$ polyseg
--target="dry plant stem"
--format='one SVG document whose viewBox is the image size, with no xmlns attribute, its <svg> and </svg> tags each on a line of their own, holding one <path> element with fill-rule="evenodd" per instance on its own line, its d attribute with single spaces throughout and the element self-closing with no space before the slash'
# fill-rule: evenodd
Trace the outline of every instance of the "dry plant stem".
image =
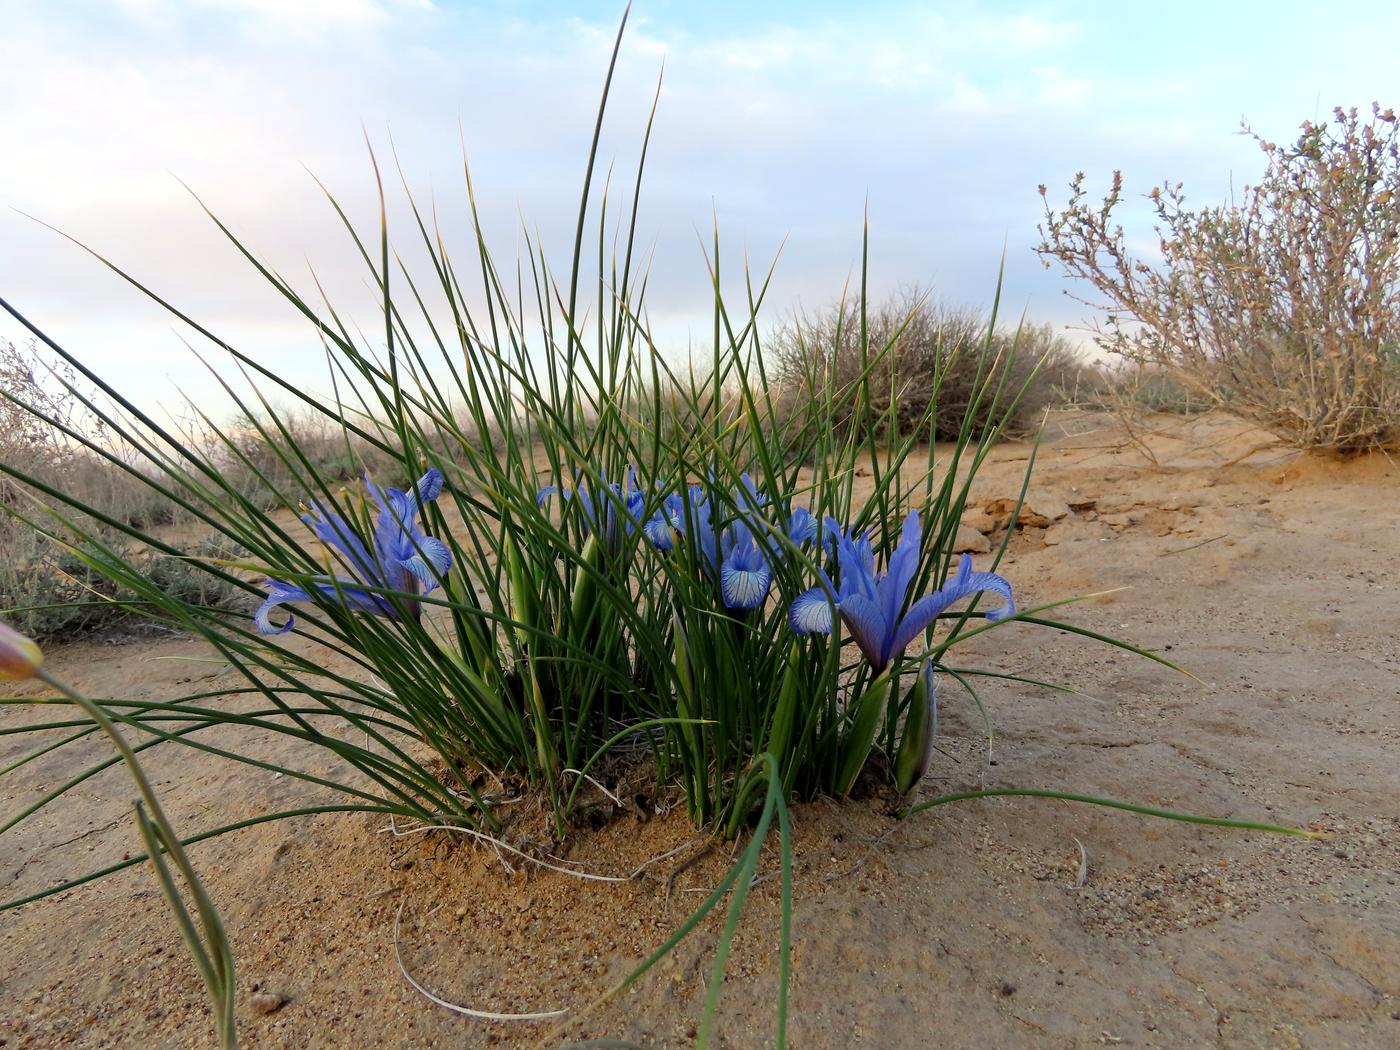
<svg viewBox="0 0 1400 1050">
<path fill-rule="evenodd" d="M 414 990 L 435 1005 L 462 1016 L 480 1020 L 497 1021 L 536 1021 L 557 1019 L 566 1015 L 567 1010 L 563 1009 L 522 1013 L 509 1013 L 476 1009 L 449 1002 L 434 994 L 411 975 L 404 963 L 400 949 L 401 920 L 406 901 L 401 901 L 395 917 L 393 940 L 395 958 L 401 974 Z"/>
<path fill-rule="evenodd" d="M 136 756 L 105 710 L 40 667 L 34 675 L 77 705 L 112 740 L 135 784 L 141 800 L 136 804 L 136 819 L 163 892 L 206 986 L 213 1005 L 220 1046 L 228 1050 L 237 1046 L 234 1012 L 236 983 L 234 965 L 226 933 L 216 910 L 186 854 Z M 179 890 L 160 854 L 168 853 L 194 900 L 202 931 L 202 938 L 180 896 Z"/>
</svg>

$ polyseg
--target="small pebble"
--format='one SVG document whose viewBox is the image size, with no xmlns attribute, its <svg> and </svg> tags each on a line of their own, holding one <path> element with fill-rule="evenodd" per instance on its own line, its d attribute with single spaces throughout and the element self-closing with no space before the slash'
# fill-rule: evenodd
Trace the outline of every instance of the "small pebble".
<svg viewBox="0 0 1400 1050">
<path fill-rule="evenodd" d="M 253 995 L 250 1000 L 254 1012 L 260 1015 L 268 1015 L 278 1010 L 284 1005 L 286 1000 L 279 994 L 264 991 Z"/>
</svg>

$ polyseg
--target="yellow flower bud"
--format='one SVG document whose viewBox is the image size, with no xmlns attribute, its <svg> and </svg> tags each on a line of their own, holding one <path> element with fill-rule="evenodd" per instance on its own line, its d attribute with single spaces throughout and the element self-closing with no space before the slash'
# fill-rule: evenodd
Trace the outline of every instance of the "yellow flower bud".
<svg viewBox="0 0 1400 1050">
<path fill-rule="evenodd" d="M 0 681 L 15 681 L 29 678 L 37 672 L 43 661 L 43 655 L 36 642 L 0 621 Z"/>
</svg>

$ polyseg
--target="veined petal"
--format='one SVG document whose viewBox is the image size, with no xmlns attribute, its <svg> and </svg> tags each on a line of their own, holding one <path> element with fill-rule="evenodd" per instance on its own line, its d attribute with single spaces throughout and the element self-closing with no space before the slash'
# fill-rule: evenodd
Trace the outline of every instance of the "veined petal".
<svg viewBox="0 0 1400 1050">
<path fill-rule="evenodd" d="M 398 618 L 389 599 L 373 593 L 358 585 L 356 581 L 335 578 L 337 580 L 314 584 L 317 590 L 331 603 L 337 603 L 354 610 L 393 619 Z M 408 589 L 402 586 L 391 586 L 385 589 L 401 590 Z"/>
<path fill-rule="evenodd" d="M 295 601 L 312 601 L 312 596 L 302 588 L 274 579 L 267 579 L 266 586 L 270 589 L 267 597 L 254 613 L 254 621 L 259 633 L 266 635 L 278 635 L 290 631 L 295 623 L 295 617 L 289 615 L 287 621 L 279 627 L 274 625 L 269 618 L 272 610 L 285 603 Z"/>
<path fill-rule="evenodd" d="M 860 595 L 874 602 L 877 596 L 876 583 L 873 571 L 873 550 L 867 537 L 859 537 L 854 540 L 842 536 L 838 548 L 838 561 L 840 576 L 838 598 L 843 601 L 852 596 Z"/>
<path fill-rule="evenodd" d="M 972 571 L 972 559 L 970 554 L 964 554 L 961 560 L 959 571 L 955 578 L 941 589 L 946 592 L 954 592 L 955 599 L 986 591 L 991 591 L 1005 598 L 1005 604 L 1000 608 L 986 613 L 987 619 L 995 621 L 1004 619 L 1015 614 L 1015 606 L 1011 584 L 1004 578 L 994 573 Z"/>
<path fill-rule="evenodd" d="M 999 620 L 1014 614 L 1011 585 L 1004 578 L 992 573 L 971 571 L 971 555 L 964 555 L 958 574 L 941 589 L 916 601 L 900 623 L 894 634 L 891 654 L 900 653 L 920 634 L 929 627 L 940 614 L 960 599 L 985 591 L 991 591 L 1006 597 L 1006 604 L 1000 609 L 987 613 L 988 619 Z"/>
<path fill-rule="evenodd" d="M 957 600 L 957 595 L 950 595 L 943 591 L 938 591 L 923 597 L 914 602 L 896 628 L 892 639 L 891 654 L 902 653 L 916 637 L 923 633 L 941 613 Z"/>
<path fill-rule="evenodd" d="M 434 537 L 420 536 L 416 540 L 418 552 L 403 561 L 403 567 L 423 584 L 425 593 L 437 587 L 446 576 L 452 564 L 451 549 L 442 541 Z"/>
<path fill-rule="evenodd" d="M 789 518 L 787 531 L 789 540 L 794 544 L 799 546 L 811 541 L 815 537 L 817 529 L 817 520 L 807 508 L 797 508 Z"/>
<path fill-rule="evenodd" d="M 842 600 L 839 611 L 843 621 L 872 668 L 878 672 L 884 670 L 889 661 L 888 642 L 889 625 L 883 622 L 878 606 L 874 601 L 862 594 L 856 594 Z"/>
<path fill-rule="evenodd" d="M 417 508 L 421 508 L 424 503 L 436 500 L 444 489 L 445 479 L 441 471 L 436 468 L 429 468 L 425 474 L 415 483 L 412 496 Z"/>
<path fill-rule="evenodd" d="M 314 514 L 302 515 L 302 520 L 322 542 L 344 554 L 355 571 L 368 578 L 375 576 L 375 562 L 364 542 L 359 535 L 343 516 L 317 502 L 313 504 Z"/>
<path fill-rule="evenodd" d="M 750 609 L 761 605 L 766 598 L 771 585 L 771 571 L 766 564 L 760 564 L 757 568 L 745 569 L 727 560 L 721 567 L 721 588 L 726 607 L 738 609 Z"/>
<path fill-rule="evenodd" d="M 897 621 L 919 561 L 922 535 L 918 511 L 910 511 L 904 520 L 899 543 L 889 560 L 886 574 L 877 585 L 877 598 L 883 618 L 887 624 L 893 624 Z"/>
<path fill-rule="evenodd" d="M 374 539 L 375 556 L 377 564 L 374 571 L 363 574 L 367 582 L 381 583 L 391 576 L 393 565 L 413 555 L 412 537 L 413 531 L 412 523 L 399 513 L 406 501 L 406 497 L 397 490 L 390 490 L 390 504 L 381 511 L 375 526 Z"/>
<path fill-rule="evenodd" d="M 835 602 L 833 594 L 821 586 L 810 589 L 792 602 L 789 614 L 790 625 L 796 634 L 828 633 L 832 630 Z"/>
<path fill-rule="evenodd" d="M 675 536 L 672 523 L 660 512 L 643 523 L 642 528 L 645 536 L 658 550 L 669 551 L 674 548 Z"/>
</svg>

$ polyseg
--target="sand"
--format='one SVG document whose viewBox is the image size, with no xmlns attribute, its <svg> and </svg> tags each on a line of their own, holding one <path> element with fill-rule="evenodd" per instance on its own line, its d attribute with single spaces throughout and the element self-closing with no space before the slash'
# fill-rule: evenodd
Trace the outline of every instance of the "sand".
<svg viewBox="0 0 1400 1050">
<path fill-rule="evenodd" d="M 795 807 L 798 853 L 790 1042 L 793 1047 L 1068 1046 L 1394 1047 L 1400 1044 L 1400 610 L 1400 468 L 1381 455 L 1343 462 L 1300 456 L 1221 416 L 1148 418 L 1133 443 L 1112 416 L 1066 414 L 1054 420 L 1039 460 L 1029 502 L 1063 519 L 1016 535 L 1003 568 L 1024 603 L 1117 587 L 1129 588 L 1065 610 L 1071 622 L 1165 651 L 1200 680 L 1077 638 L 1022 625 L 969 641 L 963 661 L 1077 685 L 1071 695 L 989 680 L 982 693 L 996 724 L 990 763 L 977 710 L 953 682 L 941 683 L 941 753 L 918 794 L 925 797 L 980 785 L 1060 788 L 1217 815 L 1273 821 L 1327 832 L 1322 842 L 1174 824 L 1067 803 L 1016 798 L 964 803 L 897 822 L 887 796 Z M 681 851 L 623 883 L 589 882 L 525 866 L 487 847 L 395 833 L 363 815 L 308 816 L 198 844 L 191 852 L 228 924 L 239 969 L 241 1038 L 247 1047 L 536 1046 L 607 1036 L 661 1048 L 692 1044 L 718 928 L 709 923 L 630 992 L 579 1019 L 577 1015 L 681 920 L 723 872 L 727 857 L 713 851 L 665 885 L 677 863 L 695 852 L 694 831 L 670 795 L 643 792 L 641 802 L 618 808 L 559 854 L 592 872 L 624 876 L 668 850 Z M 214 1045 L 203 989 L 144 865 L 0 916 L 0 1047 Z M 16 897 L 136 849 L 125 775 L 113 769 L 0 839 L 0 893 Z M 188 638 L 144 635 L 75 644 L 50 652 L 51 667 L 94 695 L 164 697 L 237 680 Z M 329 801 L 318 788 L 177 749 L 161 749 L 148 764 L 178 827 L 198 829 L 277 807 Z M 778 918 L 777 879 L 757 886 L 724 983 L 720 1046 L 772 1045 Z M 1 813 L 11 813 L 81 765 L 77 748 L 0 779 Z M 975 489 L 980 502 L 1015 495 L 1030 447 L 1008 443 L 997 450 Z M 496 1013 L 571 1009 L 572 1024 L 476 1021 L 429 1002 L 403 979 L 398 963 L 441 999 Z M 0 766 L 22 752 L 19 738 L 0 735 Z M 270 1013 L 254 1011 L 259 992 L 283 1003 Z M 28 717 L 13 707 L 0 712 L 0 729 Z"/>
</svg>

